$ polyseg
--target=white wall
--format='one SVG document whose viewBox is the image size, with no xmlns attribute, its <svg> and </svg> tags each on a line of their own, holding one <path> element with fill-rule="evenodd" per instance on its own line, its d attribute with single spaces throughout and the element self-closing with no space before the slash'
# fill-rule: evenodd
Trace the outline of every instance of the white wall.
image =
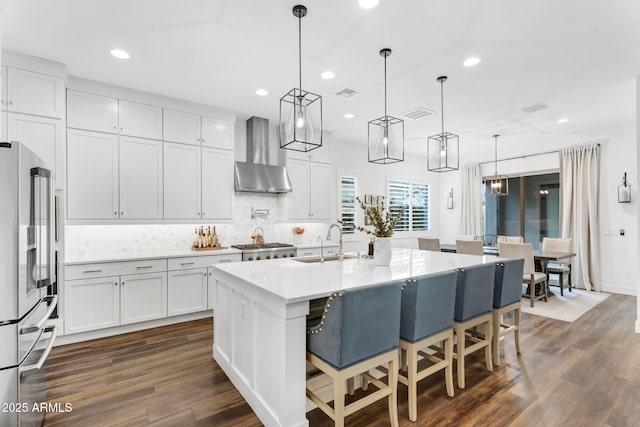
<svg viewBox="0 0 640 427">
<path fill-rule="evenodd" d="M 556 137 L 555 146 L 558 147 L 597 142 L 601 144 L 600 198 L 599 217 L 601 252 L 601 282 L 603 291 L 633 295 L 637 295 L 636 274 L 635 267 L 628 261 L 638 259 L 638 251 L 637 154 L 635 125 L 627 125 L 609 129 L 604 129 L 591 140 L 580 140 L 570 136 L 566 137 L 566 143 Z M 443 204 L 439 211 L 441 227 L 438 234 L 443 242 L 453 242 L 458 234 L 460 213 L 459 196 L 461 192 L 460 171 L 442 175 L 440 179 L 441 194 L 439 198 L 446 199 L 446 193 L 452 186 L 457 197 L 454 210 L 447 210 Z M 556 153 L 498 162 L 498 173 L 510 175 L 542 173 L 559 169 L 559 157 Z M 617 204 L 617 187 L 622 181 L 623 172 L 628 172 L 628 181 L 632 186 L 632 203 Z M 494 171 L 494 163 L 481 164 L 483 176 L 492 175 Z M 522 154 L 535 153 L 537 144 L 521 148 Z M 546 147 L 555 143 L 547 139 L 542 145 Z M 618 235 L 620 228 L 625 230 L 625 236 Z"/>
</svg>

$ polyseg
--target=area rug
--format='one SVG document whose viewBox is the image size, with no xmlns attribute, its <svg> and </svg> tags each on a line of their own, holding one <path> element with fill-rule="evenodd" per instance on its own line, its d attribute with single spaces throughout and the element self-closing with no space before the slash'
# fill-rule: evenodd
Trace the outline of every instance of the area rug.
<svg viewBox="0 0 640 427">
<path fill-rule="evenodd" d="M 557 319 L 568 322 L 573 322 L 601 302 L 608 298 L 609 294 L 600 292 L 589 292 L 585 290 L 575 289 L 570 292 L 564 288 L 564 296 L 560 296 L 560 292 L 550 287 L 555 296 L 549 297 L 547 303 L 542 300 L 536 300 L 533 308 L 530 307 L 530 301 L 526 298 L 522 298 L 521 312 Z"/>
</svg>

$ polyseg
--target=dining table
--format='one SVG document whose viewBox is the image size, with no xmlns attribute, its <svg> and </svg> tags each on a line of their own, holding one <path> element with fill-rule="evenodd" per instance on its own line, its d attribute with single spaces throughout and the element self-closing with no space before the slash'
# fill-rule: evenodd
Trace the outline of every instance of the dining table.
<svg viewBox="0 0 640 427">
<path fill-rule="evenodd" d="M 546 274 L 549 262 L 556 262 L 572 258 L 576 256 L 575 252 L 550 251 L 534 250 L 533 252 L 534 262 L 539 263 L 542 272 Z M 497 246 L 483 246 L 483 251 L 485 255 L 499 255 L 499 251 Z M 445 244 L 441 244 L 441 251 L 445 252 L 456 253 L 456 245 L 444 243 Z M 548 274 L 547 276 L 547 282 L 548 280 Z M 556 294 L 550 293 L 552 295 Z"/>
</svg>

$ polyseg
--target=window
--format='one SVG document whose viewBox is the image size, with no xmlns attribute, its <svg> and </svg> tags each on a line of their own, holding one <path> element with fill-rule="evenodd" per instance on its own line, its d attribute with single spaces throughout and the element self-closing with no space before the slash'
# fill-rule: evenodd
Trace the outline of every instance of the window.
<svg viewBox="0 0 640 427">
<path fill-rule="evenodd" d="M 357 191 L 356 183 L 357 181 L 355 177 L 349 176 L 341 176 L 341 183 L 340 192 L 341 196 L 340 211 L 340 217 L 342 221 L 343 234 L 354 234 L 355 232 L 357 205 L 356 197 Z"/>
<path fill-rule="evenodd" d="M 559 173 L 548 174 L 525 176 L 509 178 L 509 194 L 505 196 L 493 196 L 488 194 L 488 187 L 485 191 L 485 243 L 489 244 L 494 243 L 497 235 L 516 236 L 523 236 L 524 242 L 532 243 L 534 250 L 539 249 L 543 237 L 560 237 L 559 225 L 560 221 Z M 488 181 L 484 185 L 489 186 Z"/>
<path fill-rule="evenodd" d="M 389 196 L 389 210 L 392 215 L 399 215 L 402 211 L 402 215 L 396 224 L 394 231 L 424 231 L 429 230 L 429 186 L 425 184 L 413 183 L 402 181 L 390 181 L 388 190 Z"/>
</svg>

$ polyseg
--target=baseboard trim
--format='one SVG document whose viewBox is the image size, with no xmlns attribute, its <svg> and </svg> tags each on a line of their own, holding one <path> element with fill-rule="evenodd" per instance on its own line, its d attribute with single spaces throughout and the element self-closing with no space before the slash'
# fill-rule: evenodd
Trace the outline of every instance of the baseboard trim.
<svg viewBox="0 0 640 427">
<path fill-rule="evenodd" d="M 604 292 L 618 294 L 633 296 L 637 296 L 637 289 L 634 287 L 627 287 L 608 284 L 602 284 L 602 291 Z"/>
<path fill-rule="evenodd" d="M 54 346 L 58 346 L 118 335 L 148 329 L 170 325 L 210 317 L 212 317 L 212 310 L 208 310 L 202 312 L 192 313 L 178 316 L 174 316 L 155 320 L 109 328 L 72 334 L 66 335 L 61 335 L 57 337 Z"/>
</svg>

